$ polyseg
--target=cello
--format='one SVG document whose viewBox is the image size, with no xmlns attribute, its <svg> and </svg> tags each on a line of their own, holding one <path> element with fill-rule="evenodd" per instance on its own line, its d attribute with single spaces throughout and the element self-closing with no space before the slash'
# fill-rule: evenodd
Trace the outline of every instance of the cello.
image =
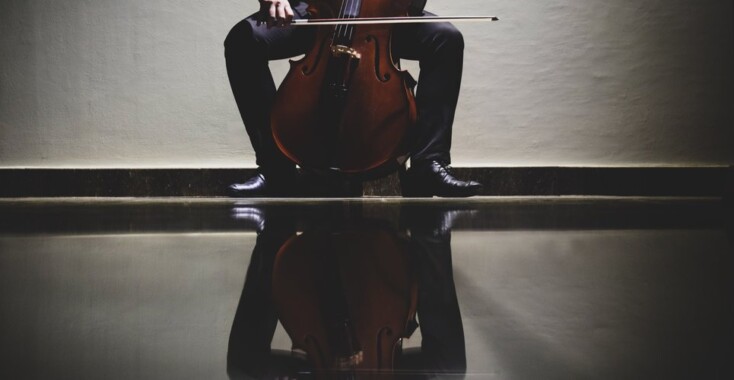
<svg viewBox="0 0 734 380">
<path fill-rule="evenodd" d="M 275 143 L 285 156 L 303 168 L 349 175 L 375 176 L 392 171 L 403 165 L 409 156 L 417 117 L 414 89 L 416 83 L 409 73 L 400 69 L 391 52 L 391 23 L 436 22 L 451 20 L 497 20 L 497 17 L 409 17 L 412 0 L 314 0 L 309 3 L 310 20 L 296 20 L 295 25 L 317 25 L 318 29 L 312 48 L 301 60 L 291 62 L 291 68 L 277 92 L 271 115 L 271 127 Z"/>
<path fill-rule="evenodd" d="M 408 241 L 389 228 L 377 223 L 366 222 L 334 232 L 309 230 L 288 240 L 279 250 L 275 258 L 272 281 L 273 300 L 279 319 L 292 341 L 294 350 L 304 354 L 318 378 L 371 378 L 381 374 L 387 377 L 394 370 L 395 360 L 402 348 L 402 339 L 410 337 L 417 327 L 416 316 L 418 284 Z"/>
</svg>

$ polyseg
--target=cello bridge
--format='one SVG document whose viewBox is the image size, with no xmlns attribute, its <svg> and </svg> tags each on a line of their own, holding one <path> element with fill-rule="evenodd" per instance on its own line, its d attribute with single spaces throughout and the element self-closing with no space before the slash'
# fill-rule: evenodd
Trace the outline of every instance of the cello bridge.
<svg viewBox="0 0 734 380">
<path fill-rule="evenodd" d="M 354 49 L 350 47 L 342 45 L 333 45 L 331 48 L 332 55 L 335 57 L 347 56 L 353 59 L 357 60 L 361 59 L 361 54 Z"/>
</svg>

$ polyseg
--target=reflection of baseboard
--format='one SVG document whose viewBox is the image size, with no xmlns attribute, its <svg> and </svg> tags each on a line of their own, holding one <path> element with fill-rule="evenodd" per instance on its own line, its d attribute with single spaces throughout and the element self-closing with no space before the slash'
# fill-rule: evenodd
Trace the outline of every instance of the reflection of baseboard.
<svg viewBox="0 0 734 380">
<path fill-rule="evenodd" d="M 671 230 L 691 232 L 695 230 L 721 231 L 725 228 L 732 229 L 730 213 L 719 198 L 683 197 L 573 197 L 478 197 L 467 199 L 440 199 L 425 200 L 394 198 L 367 198 L 357 202 L 353 200 L 276 200 L 189 198 L 50 198 L 0 199 L 0 249 L 2 237 L 25 235 L 54 234 L 67 235 L 187 233 L 247 233 L 262 232 L 269 227 L 284 233 L 293 233 L 314 228 L 321 231 L 370 227 L 390 228 L 403 235 L 408 229 L 420 233 L 442 234 L 450 231 L 473 231 L 536 230 L 549 231 L 634 230 L 636 234 L 644 230 Z"/>
<path fill-rule="evenodd" d="M 485 184 L 484 195 L 528 196 L 580 195 L 638 196 L 719 196 L 733 192 L 734 168 L 722 166 L 712 167 L 514 167 L 492 168 L 455 168 L 457 177 L 477 180 Z M 254 174 L 254 169 L 0 169 L 0 197 L 51 197 L 86 196 L 111 197 L 224 196 L 228 184 L 242 181 Z M 378 180 L 365 182 L 363 194 L 371 196 L 396 196 L 400 194 L 397 174 Z"/>
</svg>

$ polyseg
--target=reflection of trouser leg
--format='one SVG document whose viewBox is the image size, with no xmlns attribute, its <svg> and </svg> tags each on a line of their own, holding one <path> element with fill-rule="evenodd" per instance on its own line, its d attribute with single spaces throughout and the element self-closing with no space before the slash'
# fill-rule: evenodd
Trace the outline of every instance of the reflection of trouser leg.
<svg viewBox="0 0 734 380">
<path fill-rule="evenodd" d="M 443 372 L 465 373 L 466 369 L 466 354 L 463 327 L 452 271 L 450 235 L 446 234 L 437 236 L 413 231 L 412 241 L 417 258 L 419 282 L 418 315 L 422 338 L 422 353 L 425 369 Z"/>
<path fill-rule="evenodd" d="M 230 375 L 245 373 L 249 376 L 261 375 L 266 369 L 270 352 L 271 343 L 277 324 L 277 317 L 272 298 L 272 275 L 275 256 L 282 245 L 295 232 L 285 229 L 281 231 L 275 232 L 264 231 L 258 237 L 247 273 L 244 286 L 232 326 L 229 339 L 227 365 Z"/>
<path fill-rule="evenodd" d="M 258 26 L 254 14 L 234 26 L 225 40 L 225 56 L 230 84 L 244 124 L 257 157 L 257 165 L 265 167 L 293 166 L 279 151 L 274 143 L 270 129 L 269 116 L 276 92 L 276 87 L 268 65 L 270 60 L 283 59 L 305 53 L 312 41 L 312 28 L 280 27 L 269 28 L 264 24 Z M 297 18 L 302 18 L 305 13 L 306 3 L 300 3 L 294 10 Z"/>
<path fill-rule="evenodd" d="M 416 99 L 419 115 L 416 144 L 412 157 L 413 162 L 423 162 L 434 160 L 449 165 L 452 131 L 452 127 L 459 95 L 463 68 L 463 55 L 464 43 L 462 35 L 454 26 L 448 23 L 430 23 L 428 24 L 410 24 L 397 26 L 394 33 L 393 48 L 395 56 L 402 59 L 416 60 L 420 62 L 420 75 Z"/>
</svg>

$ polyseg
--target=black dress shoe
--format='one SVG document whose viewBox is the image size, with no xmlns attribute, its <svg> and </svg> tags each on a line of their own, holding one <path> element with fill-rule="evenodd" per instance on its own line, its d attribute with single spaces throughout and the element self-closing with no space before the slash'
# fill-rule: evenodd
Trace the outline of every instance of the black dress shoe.
<svg viewBox="0 0 734 380">
<path fill-rule="evenodd" d="M 401 182 L 402 192 L 404 197 L 430 197 L 434 196 L 445 197 L 471 197 L 479 194 L 483 187 L 480 183 L 473 181 L 463 181 L 454 177 L 450 166 L 444 165 L 436 161 L 432 161 L 425 164 L 418 164 L 410 169 L 401 176 Z"/>
<path fill-rule="evenodd" d="M 261 172 L 251 178 L 245 182 L 233 184 L 228 187 L 228 192 L 230 196 L 237 197 L 258 198 L 256 197 L 283 197 L 296 195 L 296 175 L 266 175 Z"/>
</svg>

